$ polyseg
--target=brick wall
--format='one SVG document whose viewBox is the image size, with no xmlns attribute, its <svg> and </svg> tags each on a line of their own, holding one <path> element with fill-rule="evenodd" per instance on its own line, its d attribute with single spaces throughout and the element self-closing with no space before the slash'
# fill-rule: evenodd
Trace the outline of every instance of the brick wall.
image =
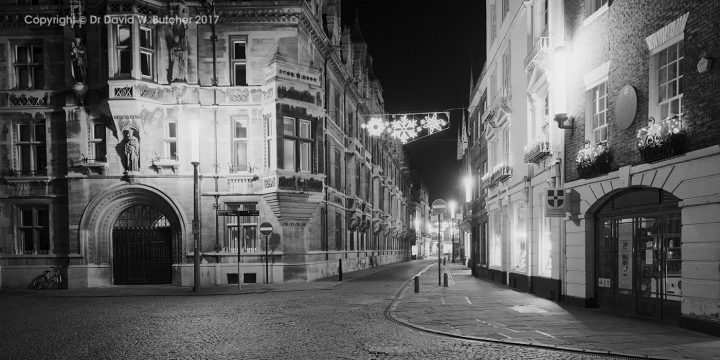
<svg viewBox="0 0 720 360">
<path fill-rule="evenodd" d="M 720 111 L 720 103 L 715 100 L 720 84 L 720 74 L 715 63 L 707 73 L 698 74 L 696 66 L 702 55 L 717 58 L 720 48 L 720 39 L 716 36 L 720 31 L 720 23 L 714 20 L 720 16 L 720 3 L 704 1 L 679 2 L 670 0 L 647 2 L 616 0 L 610 4 L 608 12 L 585 27 L 582 23 L 584 15 L 581 2 L 566 1 L 566 23 L 574 54 L 583 51 L 577 58 L 585 59 L 578 70 L 569 77 L 569 88 L 568 113 L 575 117 L 575 130 L 566 131 L 566 182 L 578 179 L 574 159 L 577 152 L 583 145 L 585 134 L 585 97 L 582 75 L 608 59 L 612 61 L 608 81 L 608 143 L 613 155 L 613 168 L 642 163 L 636 144 L 636 136 L 639 128 L 646 126 L 648 117 L 649 53 L 645 38 L 673 21 L 688 11 L 689 15 L 684 33 L 685 57 L 682 64 L 684 117 L 690 141 L 688 152 L 720 143 L 720 125 L 716 122 Z M 637 113 L 629 129 L 620 130 L 615 123 L 615 104 L 621 88 L 626 85 L 632 85 L 637 93 Z"/>
</svg>

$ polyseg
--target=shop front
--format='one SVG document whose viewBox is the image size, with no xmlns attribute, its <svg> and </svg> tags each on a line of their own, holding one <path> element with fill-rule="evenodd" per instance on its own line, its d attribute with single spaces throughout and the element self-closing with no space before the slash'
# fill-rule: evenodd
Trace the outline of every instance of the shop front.
<svg viewBox="0 0 720 360">
<path fill-rule="evenodd" d="M 595 214 L 596 241 L 595 246 L 595 292 L 598 306 L 621 314 L 642 316 L 655 319 L 676 320 L 680 314 L 680 307 L 682 296 L 682 259 L 681 212 L 678 206 L 679 199 L 664 190 L 652 188 L 629 188 L 611 196 Z"/>
</svg>

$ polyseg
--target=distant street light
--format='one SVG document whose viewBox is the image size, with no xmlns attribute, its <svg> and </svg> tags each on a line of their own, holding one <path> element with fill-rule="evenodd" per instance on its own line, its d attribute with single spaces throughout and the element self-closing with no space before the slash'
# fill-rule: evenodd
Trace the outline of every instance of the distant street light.
<svg viewBox="0 0 720 360">
<path fill-rule="evenodd" d="M 456 217 L 455 211 L 457 204 L 453 199 L 448 202 L 448 206 L 450 210 L 450 214 L 451 220 L 450 224 L 451 240 L 452 251 L 451 260 L 453 264 L 455 261 L 455 248 L 454 231 L 453 227 L 455 220 L 455 215 Z"/>
</svg>

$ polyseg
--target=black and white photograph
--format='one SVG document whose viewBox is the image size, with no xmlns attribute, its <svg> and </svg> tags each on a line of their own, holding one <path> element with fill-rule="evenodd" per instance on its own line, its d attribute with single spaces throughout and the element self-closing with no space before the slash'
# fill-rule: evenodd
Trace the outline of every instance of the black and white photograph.
<svg viewBox="0 0 720 360">
<path fill-rule="evenodd" d="M 720 0 L 0 0 L 0 359 L 613 359 L 720 359 Z"/>
</svg>

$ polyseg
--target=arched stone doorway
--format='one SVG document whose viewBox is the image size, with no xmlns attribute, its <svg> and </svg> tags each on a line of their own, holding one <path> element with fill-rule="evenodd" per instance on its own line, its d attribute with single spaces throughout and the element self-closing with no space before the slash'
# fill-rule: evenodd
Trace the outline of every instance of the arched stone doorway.
<svg viewBox="0 0 720 360">
<path fill-rule="evenodd" d="M 142 204 L 126 208 L 118 217 L 114 224 L 112 233 L 113 251 L 113 279 L 115 285 L 134 284 L 168 284 L 172 282 L 172 236 L 173 230 L 166 216 L 151 204 Z"/>
<path fill-rule="evenodd" d="M 114 284 L 139 284 L 179 282 L 180 279 L 173 279 L 172 265 L 183 263 L 183 237 L 186 232 L 186 218 L 175 200 L 157 188 L 142 184 L 124 184 L 108 188 L 94 196 L 85 209 L 80 223 L 79 240 L 91 269 L 88 274 L 88 286 L 106 286 Z M 149 271 L 160 271 L 163 275 L 139 275 Z"/>
<path fill-rule="evenodd" d="M 682 296 L 681 210 L 678 206 L 679 199 L 662 189 L 642 187 L 633 187 L 608 195 L 594 213 L 596 241 L 595 246 L 595 290 L 598 306 L 621 314 L 645 316 L 658 319 L 673 319 L 680 315 L 680 303 Z"/>
</svg>

